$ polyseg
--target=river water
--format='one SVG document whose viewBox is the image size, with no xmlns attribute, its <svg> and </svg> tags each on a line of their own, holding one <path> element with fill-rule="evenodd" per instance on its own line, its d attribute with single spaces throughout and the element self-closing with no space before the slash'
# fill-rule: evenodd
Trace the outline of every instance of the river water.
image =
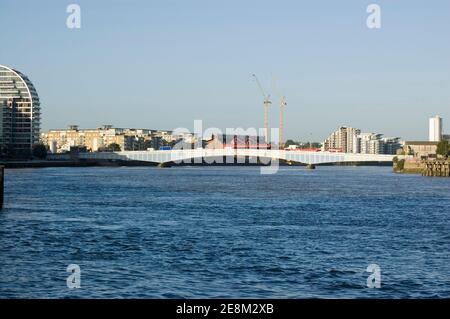
<svg viewBox="0 0 450 319">
<path fill-rule="evenodd" d="M 353 298 L 411 298 L 450 297 L 450 179 L 394 174 L 389 167 L 319 167 L 315 170 L 284 166 L 276 175 L 261 175 L 258 167 L 176 167 L 161 169 L 150 167 L 93 167 L 89 168 L 55 168 L 7 170 L 5 178 L 5 203 L 0 215 L 0 298 L 16 297 L 37 298 Z M 81 270 L 81 289 L 68 289 L 66 281 L 68 264 L 78 264 Z M 381 288 L 367 288 L 368 264 L 377 264 L 380 268 Z"/>
</svg>

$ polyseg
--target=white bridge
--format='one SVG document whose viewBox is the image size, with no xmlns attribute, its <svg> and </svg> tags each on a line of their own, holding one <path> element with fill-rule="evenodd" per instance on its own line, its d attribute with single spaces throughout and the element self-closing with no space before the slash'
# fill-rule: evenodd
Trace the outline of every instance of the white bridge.
<svg viewBox="0 0 450 319">
<path fill-rule="evenodd" d="M 282 160 L 292 162 L 307 164 L 322 164 L 335 163 L 356 162 L 360 163 L 365 162 L 376 162 L 380 163 L 385 162 L 392 162 L 395 155 L 361 154 L 325 152 L 293 151 L 258 149 L 186 149 L 182 150 L 164 150 L 142 151 L 107 152 L 79 153 L 79 159 L 115 160 L 134 161 L 141 161 L 159 163 L 167 163 L 171 162 L 178 163 L 202 163 L 203 161 L 207 163 L 234 163 L 237 157 L 237 163 L 244 163 L 246 158 L 248 163 L 260 163 L 267 164 L 272 160 Z"/>
</svg>

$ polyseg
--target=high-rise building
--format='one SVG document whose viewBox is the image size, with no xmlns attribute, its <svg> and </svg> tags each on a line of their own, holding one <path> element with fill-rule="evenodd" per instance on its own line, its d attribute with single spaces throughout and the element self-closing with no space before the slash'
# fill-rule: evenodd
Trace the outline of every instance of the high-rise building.
<svg viewBox="0 0 450 319">
<path fill-rule="evenodd" d="M 0 65 L 0 141 L 1 155 L 7 155 L 15 157 L 30 157 L 33 144 L 38 143 L 40 132 L 40 103 L 39 98 L 34 86 L 27 76 L 18 71 L 5 66 Z"/>
<path fill-rule="evenodd" d="M 441 141 L 442 137 L 442 120 L 443 119 L 438 116 L 436 116 L 429 119 L 429 141 L 432 142 L 437 142 Z"/>
<path fill-rule="evenodd" d="M 343 126 L 331 134 L 323 143 L 322 149 L 323 151 L 342 152 L 358 154 L 396 154 L 396 152 L 401 146 L 398 138 L 383 138 L 383 134 L 371 133 L 361 133 L 361 130 L 349 127 Z"/>
<path fill-rule="evenodd" d="M 354 153 L 357 151 L 354 149 L 355 145 L 355 140 L 358 134 L 359 135 L 361 131 L 357 129 L 350 127 L 342 126 L 330 135 L 323 143 L 323 147 L 322 147 L 324 151 L 336 151 L 348 153 Z"/>
<path fill-rule="evenodd" d="M 381 140 L 382 134 L 368 133 L 362 133 L 358 135 L 358 139 L 359 143 L 360 143 L 359 148 L 361 154 L 382 154 L 383 152 L 383 145 Z"/>
<path fill-rule="evenodd" d="M 402 148 L 399 137 L 395 137 L 393 138 L 382 138 L 383 152 L 383 154 L 393 154 L 393 155 L 397 154 L 397 150 L 398 150 Z"/>
<path fill-rule="evenodd" d="M 397 137 L 393 138 L 384 138 L 382 134 L 370 133 L 362 133 L 356 136 L 354 149 L 356 150 L 355 153 L 368 154 L 396 154 L 397 150 L 401 148 L 400 140 L 401 139 Z"/>
</svg>

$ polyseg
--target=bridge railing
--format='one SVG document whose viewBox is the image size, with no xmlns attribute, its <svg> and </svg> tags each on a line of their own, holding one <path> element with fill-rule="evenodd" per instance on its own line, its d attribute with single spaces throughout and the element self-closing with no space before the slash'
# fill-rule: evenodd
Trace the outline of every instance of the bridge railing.
<svg viewBox="0 0 450 319">
<path fill-rule="evenodd" d="M 250 157 L 262 159 L 278 159 L 309 164 L 331 163 L 342 162 L 389 162 L 393 160 L 394 155 L 370 154 L 357 154 L 329 152 L 316 152 L 273 150 L 249 149 L 187 149 L 183 150 L 140 151 L 108 152 L 86 153 L 79 153 L 79 158 L 92 159 L 146 161 L 159 163 L 170 162 L 179 162 L 185 160 L 196 159 L 200 163 L 202 158 L 236 157 Z"/>
</svg>

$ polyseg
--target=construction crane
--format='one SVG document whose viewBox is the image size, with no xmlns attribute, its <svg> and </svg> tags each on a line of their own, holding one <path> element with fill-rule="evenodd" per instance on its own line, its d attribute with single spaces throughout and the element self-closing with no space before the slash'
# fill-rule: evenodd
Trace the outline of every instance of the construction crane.
<svg viewBox="0 0 450 319">
<path fill-rule="evenodd" d="M 280 104 L 279 106 L 280 110 L 280 114 L 279 133 L 279 143 L 278 141 L 279 148 L 281 151 L 284 147 L 283 142 L 283 115 L 285 106 L 287 105 L 286 98 L 287 97 L 283 96 L 280 99 Z"/>
<path fill-rule="evenodd" d="M 273 77 L 273 86 L 278 97 L 279 96 L 280 96 L 279 105 L 279 130 L 278 143 L 278 147 L 280 150 L 284 149 L 283 136 L 283 123 L 284 109 L 287 104 L 285 96 L 280 94 L 277 87 L 276 83 L 276 79 L 277 78 Z"/>
<path fill-rule="evenodd" d="M 269 143 L 268 130 L 268 110 L 270 106 L 272 103 L 270 99 L 270 94 L 266 94 L 263 88 L 256 75 L 254 73 L 253 76 L 263 96 L 264 118 L 264 136 L 266 145 L 270 144 Z"/>
</svg>

